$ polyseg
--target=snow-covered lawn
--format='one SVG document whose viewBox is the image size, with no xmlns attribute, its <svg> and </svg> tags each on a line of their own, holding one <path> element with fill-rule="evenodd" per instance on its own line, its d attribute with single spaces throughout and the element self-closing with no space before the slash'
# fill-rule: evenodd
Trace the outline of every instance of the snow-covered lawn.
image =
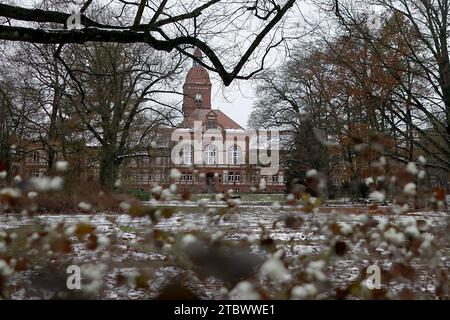
<svg viewBox="0 0 450 320">
<path fill-rule="evenodd" d="M 186 277 L 186 262 L 177 261 L 177 251 L 173 251 L 188 233 L 198 238 L 207 233 L 210 238 L 239 245 L 239 241 L 245 241 L 249 246 L 249 252 L 263 261 L 281 249 L 288 272 L 292 273 L 303 265 L 292 262 L 303 257 L 314 257 L 323 259 L 336 237 L 318 230 L 332 220 L 338 223 L 343 234 L 338 237 L 347 244 L 345 253 L 328 260 L 324 272 L 329 283 L 319 298 L 333 298 L 334 292 L 328 288 L 339 288 L 357 280 L 370 264 L 376 263 L 383 269 L 389 269 L 402 258 L 384 241 L 377 247 L 378 256 L 372 256 L 365 247 L 367 239 L 360 240 L 345 236 L 344 228 L 350 232 L 365 224 L 370 216 L 380 225 L 389 223 L 408 224 L 411 219 L 425 221 L 429 228 L 427 232 L 433 235 L 440 252 L 435 261 L 420 257 L 409 259 L 415 270 L 413 278 L 400 275 L 387 283 L 382 281 L 383 287 L 394 294 L 411 291 L 421 297 L 434 298 L 436 275 L 431 272 L 428 264 L 435 263 L 450 269 L 450 246 L 448 234 L 449 214 L 445 212 L 419 212 L 395 216 L 383 211 L 371 211 L 367 208 L 353 208 L 340 206 L 320 208 L 316 213 L 306 213 L 299 207 L 244 204 L 236 208 L 227 208 L 219 202 L 209 201 L 200 206 L 193 203 L 172 202 L 164 205 L 174 212 L 166 218 L 160 218 L 156 224 L 148 216 L 135 218 L 127 214 L 69 214 L 25 216 L 10 214 L 0 216 L 0 230 L 14 235 L 16 244 L 7 248 L 13 256 L 25 256 L 31 265 L 27 270 L 15 272 L 9 276 L 10 298 L 34 298 L 51 297 L 54 290 L 64 290 L 66 265 L 73 264 L 83 266 L 93 265 L 101 271 L 101 284 L 95 293 L 96 297 L 113 299 L 122 298 L 135 299 L 156 297 L 167 283 L 180 277 Z M 95 227 L 96 247 L 88 249 L 85 240 L 80 241 L 73 233 L 69 238 L 72 245 L 70 252 L 63 254 L 64 258 L 58 257 L 49 249 L 46 253 L 28 246 L 29 239 L 44 230 L 42 226 L 51 226 L 46 229 L 56 230 L 59 223 L 67 228 L 86 223 Z M 232 286 L 222 279 L 209 275 L 204 278 L 189 274 L 186 286 L 198 296 L 207 299 L 229 298 Z M 149 287 L 136 285 L 137 278 L 142 277 L 142 270 L 147 270 L 149 278 L 144 278 Z M 264 239 L 270 239 L 273 250 L 267 250 L 261 245 Z M 156 240 L 157 233 L 160 247 L 148 244 L 150 238 Z M 127 285 L 118 285 L 119 279 L 126 279 Z M 271 298 L 288 298 L 276 295 Z M 290 220 L 300 223 L 291 225 Z M 321 290 L 320 285 L 316 284 L 317 290 Z M 262 280 L 262 286 L 269 284 Z M 237 267 L 241 262 L 235 261 Z"/>
</svg>

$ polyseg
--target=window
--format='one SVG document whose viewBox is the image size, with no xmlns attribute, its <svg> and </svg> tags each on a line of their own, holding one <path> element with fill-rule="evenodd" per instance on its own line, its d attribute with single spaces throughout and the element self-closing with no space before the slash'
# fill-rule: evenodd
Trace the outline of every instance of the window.
<svg viewBox="0 0 450 320">
<path fill-rule="evenodd" d="M 39 152 L 34 152 L 32 155 L 32 162 L 36 162 L 34 163 L 40 162 L 40 156 Z"/>
<path fill-rule="evenodd" d="M 186 173 L 184 172 L 183 171 L 180 177 L 180 181 L 186 181 Z"/>
<path fill-rule="evenodd" d="M 235 145 L 233 145 L 229 150 L 229 163 L 233 165 L 237 165 L 241 164 L 241 149 L 239 146 Z"/>
<path fill-rule="evenodd" d="M 215 118 L 211 118 L 207 120 L 207 129 L 217 129 L 217 123 Z"/>
<path fill-rule="evenodd" d="M 192 154 L 193 154 L 192 150 L 192 146 L 188 145 L 186 145 L 182 147 L 179 153 L 179 163 L 182 164 L 192 164 Z"/>
<path fill-rule="evenodd" d="M 275 175 L 273 176 L 272 177 L 272 182 L 274 183 L 278 183 L 278 177 L 279 176 Z"/>
<path fill-rule="evenodd" d="M 217 151 L 214 145 L 209 145 L 205 148 L 204 153 L 204 162 L 207 164 L 216 164 L 217 162 Z"/>
<path fill-rule="evenodd" d="M 195 97 L 195 101 L 202 101 L 202 95 L 200 93 L 196 93 Z"/>
<path fill-rule="evenodd" d="M 250 178 L 250 182 L 253 183 L 255 183 L 256 179 L 256 178 L 253 174 Z"/>
<path fill-rule="evenodd" d="M 40 172 L 37 170 L 32 170 L 30 174 L 31 178 L 35 178 L 40 177 Z"/>
<path fill-rule="evenodd" d="M 188 181 L 192 181 L 193 180 L 193 176 L 192 173 L 188 173 L 187 175 L 186 173 L 186 180 Z"/>
<path fill-rule="evenodd" d="M 229 172 L 228 175 L 227 180 L 230 182 L 240 182 L 241 180 L 241 176 L 239 172 L 233 173 L 235 172 Z"/>
</svg>

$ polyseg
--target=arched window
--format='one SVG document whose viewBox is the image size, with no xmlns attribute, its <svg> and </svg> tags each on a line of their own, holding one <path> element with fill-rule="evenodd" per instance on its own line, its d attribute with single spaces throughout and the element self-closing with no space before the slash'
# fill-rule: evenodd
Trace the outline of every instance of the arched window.
<svg viewBox="0 0 450 320">
<path fill-rule="evenodd" d="M 229 164 L 236 165 L 240 165 L 241 163 L 241 149 L 239 146 L 235 145 L 233 145 L 229 150 Z"/>
<path fill-rule="evenodd" d="M 32 155 L 32 161 L 35 162 L 40 162 L 40 156 L 39 152 L 34 152 Z"/>
<path fill-rule="evenodd" d="M 215 146 L 213 145 L 208 145 L 204 150 L 204 163 L 209 164 L 217 164 L 217 150 Z"/>
<path fill-rule="evenodd" d="M 193 158 L 192 156 L 193 154 L 191 145 L 185 145 L 180 149 L 179 156 L 179 164 L 192 164 L 193 162 Z"/>
<path fill-rule="evenodd" d="M 202 97 L 201 93 L 196 93 L 195 96 L 195 101 L 202 101 Z"/>
</svg>

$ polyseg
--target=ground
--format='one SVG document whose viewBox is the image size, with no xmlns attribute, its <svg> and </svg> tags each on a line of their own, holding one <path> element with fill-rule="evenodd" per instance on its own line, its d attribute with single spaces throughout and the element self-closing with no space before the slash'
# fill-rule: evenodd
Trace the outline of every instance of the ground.
<svg viewBox="0 0 450 320">
<path fill-rule="evenodd" d="M 161 232 L 177 239 L 188 234 L 200 235 L 204 232 L 230 242 L 249 241 L 251 253 L 260 256 L 268 255 L 257 244 L 263 236 L 272 239 L 278 248 L 283 248 L 286 255 L 285 261 L 302 256 L 313 256 L 322 257 L 330 244 L 330 236 L 314 231 L 314 227 L 331 219 L 346 223 L 353 228 L 370 217 L 380 223 L 408 221 L 412 216 L 417 220 L 425 219 L 430 226 L 440 248 L 439 263 L 447 272 L 450 268 L 450 245 L 448 236 L 438 236 L 446 233 L 449 223 L 449 215 L 446 211 L 434 212 L 412 212 L 400 215 L 392 215 L 387 208 L 370 209 L 364 206 L 348 206 L 335 204 L 321 207 L 312 212 L 305 212 L 302 206 L 268 206 L 277 196 L 244 201 L 237 207 L 229 209 L 220 201 L 209 200 L 188 202 L 172 201 L 163 204 L 171 211 L 170 217 L 160 219 L 156 222 L 148 217 L 131 218 L 129 214 L 110 214 L 100 213 L 93 215 L 81 214 L 21 216 L 17 214 L 7 214 L 0 216 L 0 229 L 16 235 L 15 244 L 7 249 L 17 258 L 23 255 L 34 265 L 26 270 L 14 273 L 9 280 L 11 298 L 28 298 L 53 297 L 54 287 L 64 289 L 66 276 L 63 267 L 69 264 L 105 266 L 101 271 L 104 281 L 95 297 L 110 299 L 124 298 L 129 299 L 155 298 L 169 281 L 183 273 L 183 262 L 175 261 L 170 254 L 165 254 L 165 247 L 155 250 L 154 246 L 145 245 L 150 233 Z M 88 249 L 86 243 L 70 236 L 72 247 L 63 263 L 50 252 L 46 254 L 35 254 L 30 260 L 30 249 L 27 244 L 31 235 L 44 231 L 43 226 L 48 225 L 56 227 L 59 222 L 69 226 L 84 223 L 88 220 L 95 229 L 96 236 L 118 237 L 108 251 L 103 250 L 101 245 Z M 329 279 L 331 289 L 346 286 L 360 277 L 372 258 L 365 250 L 362 244 L 349 238 L 345 240 L 348 245 L 347 253 L 327 261 L 325 273 Z M 399 277 L 383 283 L 383 287 L 395 294 L 401 292 L 411 292 L 423 298 L 434 298 L 436 294 L 436 277 L 428 268 L 429 259 L 419 257 L 409 260 L 414 267 L 414 276 Z M 207 299 L 227 299 L 232 286 L 224 288 L 224 281 L 212 276 L 203 278 L 190 275 L 186 285 L 197 297 Z M 387 246 L 380 246 L 375 261 L 384 269 L 391 269 L 397 258 Z M 130 285 L 117 286 L 118 278 L 138 274 L 144 269 L 152 274 L 144 280 L 149 286 Z M 288 227 L 286 217 L 294 217 L 302 224 Z M 285 298 L 282 290 L 272 298 Z M 324 298 L 330 297 L 331 291 L 324 290 Z M 296 268 L 293 264 L 288 269 L 292 272 Z"/>
</svg>

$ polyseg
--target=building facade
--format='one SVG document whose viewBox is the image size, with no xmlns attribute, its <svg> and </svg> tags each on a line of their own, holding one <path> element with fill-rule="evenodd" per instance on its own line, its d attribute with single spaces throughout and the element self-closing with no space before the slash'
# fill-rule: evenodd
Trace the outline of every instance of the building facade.
<svg viewBox="0 0 450 320">
<path fill-rule="evenodd" d="M 254 133 L 246 130 L 220 110 L 211 108 L 211 94 L 212 86 L 208 72 L 203 66 L 195 62 L 187 74 L 183 88 L 183 120 L 175 129 L 161 128 L 161 135 L 156 147 L 149 151 L 150 157 L 132 160 L 122 172 L 123 179 L 129 187 L 133 187 L 146 191 L 154 185 L 168 186 L 175 182 L 178 192 L 205 193 L 226 192 L 231 189 L 236 193 L 263 192 L 277 193 L 284 192 L 285 186 L 283 170 L 278 168 L 279 160 L 275 159 L 277 168 L 269 174 L 264 174 L 263 166 L 258 163 L 258 152 L 268 152 L 251 144 Z M 197 58 L 202 58 L 202 53 L 197 49 L 194 54 Z M 172 169 L 176 169 L 177 177 L 171 176 Z"/>
<path fill-rule="evenodd" d="M 252 144 L 253 133 L 246 130 L 220 110 L 212 108 L 211 101 L 212 86 L 208 72 L 203 66 L 194 62 L 187 74 L 183 88 L 183 119 L 176 128 L 162 127 L 158 129 L 158 133 L 150 148 L 143 154 L 128 156 L 122 163 L 119 174 L 121 188 L 130 191 L 134 190 L 147 192 L 157 185 L 167 189 L 171 184 L 176 184 L 178 193 L 205 193 L 227 192 L 231 189 L 236 193 L 259 192 L 279 193 L 284 191 L 285 185 L 283 170 L 278 167 L 269 174 L 264 174 L 263 167 L 256 161 L 260 152 L 268 151 Z M 100 147 L 84 143 L 79 153 L 69 155 L 70 173 L 69 178 L 76 183 L 99 181 L 100 165 Z M 25 156 L 15 163 L 15 172 L 23 178 L 31 178 L 46 175 L 48 171 L 47 151 L 42 143 L 30 143 L 26 149 Z M 197 49 L 194 54 L 201 59 L 203 54 Z M 278 166 L 279 160 L 275 159 L 274 165 Z"/>
</svg>

